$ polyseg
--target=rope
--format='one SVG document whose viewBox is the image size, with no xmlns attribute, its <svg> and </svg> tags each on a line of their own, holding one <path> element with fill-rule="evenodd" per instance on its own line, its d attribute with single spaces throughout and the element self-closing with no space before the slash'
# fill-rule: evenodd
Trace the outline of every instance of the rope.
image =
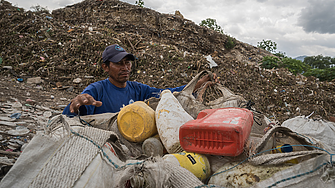
<svg viewBox="0 0 335 188">
<path fill-rule="evenodd" d="M 89 122 L 88 122 L 84 120 L 80 117 L 80 111 L 78 108 L 78 116 L 80 123 L 82 123 L 84 126 L 85 124 L 89 126 L 89 127 L 93 127 L 90 123 L 94 121 L 95 120 L 93 120 Z"/>
<path fill-rule="evenodd" d="M 87 140 L 97 147 L 103 154 L 104 157 L 116 168 L 124 168 L 124 167 L 132 165 L 137 165 L 142 164 L 146 161 L 141 161 L 133 163 L 128 163 L 122 166 L 120 166 L 114 163 L 104 151 L 102 147 L 96 143 L 91 139 L 84 136 L 78 133 L 73 131 L 74 130 L 70 130 L 72 131 L 70 132 L 76 136 L 78 136 Z"/>
</svg>

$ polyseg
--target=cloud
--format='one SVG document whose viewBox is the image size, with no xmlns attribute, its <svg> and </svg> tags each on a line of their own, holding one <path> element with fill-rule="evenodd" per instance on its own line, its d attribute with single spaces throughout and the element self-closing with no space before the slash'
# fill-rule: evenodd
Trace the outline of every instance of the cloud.
<svg viewBox="0 0 335 188">
<path fill-rule="evenodd" d="M 308 6 L 305 8 L 301 10 L 301 12 L 300 16 L 298 20 L 298 25 L 303 27 L 304 31 L 307 32 L 313 32 L 327 34 L 331 34 L 335 33 L 335 1 L 327 0 L 310 0 Z"/>
</svg>

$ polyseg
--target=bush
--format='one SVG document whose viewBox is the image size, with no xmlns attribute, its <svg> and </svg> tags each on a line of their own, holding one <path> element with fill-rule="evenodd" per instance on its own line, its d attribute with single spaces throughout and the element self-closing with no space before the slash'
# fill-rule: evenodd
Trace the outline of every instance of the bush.
<svg viewBox="0 0 335 188">
<path fill-rule="evenodd" d="M 289 71 L 296 75 L 298 73 L 303 73 L 309 70 L 310 68 L 310 66 L 300 61 L 295 59 L 289 58 L 285 57 L 287 58 L 283 58 L 282 61 L 281 67 L 288 68 Z"/>
<path fill-rule="evenodd" d="M 204 26 L 220 33 L 223 34 L 223 31 L 220 25 L 217 24 L 216 20 L 211 18 L 207 18 L 206 20 L 202 20 L 200 24 L 198 25 L 203 26 Z"/>
<path fill-rule="evenodd" d="M 261 62 L 262 63 L 261 66 L 263 68 L 270 69 L 274 68 L 278 68 L 279 67 L 278 62 L 280 61 L 279 58 L 272 56 L 265 56 Z"/>
<path fill-rule="evenodd" d="M 228 36 L 227 37 L 227 38 L 225 42 L 224 47 L 229 50 L 235 47 L 236 43 L 236 39 L 232 37 Z"/>
<path fill-rule="evenodd" d="M 306 76 L 312 76 L 316 77 L 320 79 L 320 81 L 330 81 L 334 79 L 335 79 L 335 67 L 331 67 L 333 68 L 321 69 L 311 69 L 304 73 L 303 75 Z"/>
</svg>

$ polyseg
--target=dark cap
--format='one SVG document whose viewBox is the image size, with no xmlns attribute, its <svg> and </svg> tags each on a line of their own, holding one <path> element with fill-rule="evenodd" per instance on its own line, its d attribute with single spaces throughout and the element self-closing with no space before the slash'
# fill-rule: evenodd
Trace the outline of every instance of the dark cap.
<svg viewBox="0 0 335 188">
<path fill-rule="evenodd" d="M 105 48 L 105 49 L 102 54 L 103 63 L 109 61 L 115 63 L 119 62 L 120 61 L 125 57 L 128 56 L 130 60 L 134 61 L 135 59 L 134 55 L 130 53 L 128 53 L 120 46 L 116 44 L 114 44 Z"/>
</svg>

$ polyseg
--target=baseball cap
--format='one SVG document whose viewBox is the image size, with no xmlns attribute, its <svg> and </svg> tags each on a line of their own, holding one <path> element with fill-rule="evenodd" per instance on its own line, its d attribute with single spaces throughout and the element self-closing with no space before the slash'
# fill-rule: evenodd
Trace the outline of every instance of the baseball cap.
<svg viewBox="0 0 335 188">
<path fill-rule="evenodd" d="M 125 51 L 122 47 L 116 44 L 114 44 L 105 48 L 105 49 L 102 54 L 103 63 L 104 62 L 109 61 L 115 63 L 119 62 L 121 60 L 125 57 L 128 56 L 130 60 L 134 61 L 135 59 L 134 55 Z"/>
</svg>

